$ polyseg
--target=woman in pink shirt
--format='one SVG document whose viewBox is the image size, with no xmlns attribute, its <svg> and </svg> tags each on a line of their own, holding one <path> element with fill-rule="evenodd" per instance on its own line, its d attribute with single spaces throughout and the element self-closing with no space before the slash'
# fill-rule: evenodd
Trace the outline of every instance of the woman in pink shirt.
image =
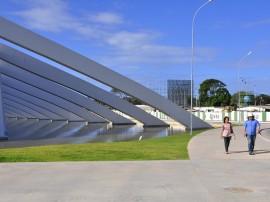
<svg viewBox="0 0 270 202">
<path fill-rule="evenodd" d="M 223 121 L 221 133 L 221 138 L 223 138 L 224 139 L 225 153 L 228 154 L 228 151 L 231 138 L 234 134 L 233 130 L 232 125 L 229 121 L 229 117 L 225 116 Z"/>
</svg>

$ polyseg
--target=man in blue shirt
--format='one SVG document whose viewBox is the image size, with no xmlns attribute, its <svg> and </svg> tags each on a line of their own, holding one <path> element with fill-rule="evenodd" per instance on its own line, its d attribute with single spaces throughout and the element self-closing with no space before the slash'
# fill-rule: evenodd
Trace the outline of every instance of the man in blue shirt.
<svg viewBox="0 0 270 202">
<path fill-rule="evenodd" d="M 253 152 L 255 144 L 256 136 L 259 133 L 260 129 L 260 124 L 254 117 L 253 113 L 248 113 L 248 119 L 244 124 L 244 136 L 247 137 L 248 141 L 248 150 L 250 155 L 254 155 L 254 152 Z"/>
</svg>

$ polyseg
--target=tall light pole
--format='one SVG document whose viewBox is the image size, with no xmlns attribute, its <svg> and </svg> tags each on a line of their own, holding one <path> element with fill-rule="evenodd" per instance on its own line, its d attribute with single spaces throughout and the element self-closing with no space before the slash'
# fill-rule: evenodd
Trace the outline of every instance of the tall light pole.
<svg viewBox="0 0 270 202">
<path fill-rule="evenodd" d="M 255 107 L 256 105 L 256 85 L 254 85 L 254 95 Z"/>
<path fill-rule="evenodd" d="M 191 69 L 191 95 L 190 112 L 190 135 L 192 135 L 193 126 L 193 122 L 192 118 L 193 114 L 193 74 L 194 58 L 194 25 L 196 16 L 200 9 L 202 8 L 212 1 L 214 0 L 208 0 L 208 1 L 199 7 L 196 11 L 193 17 L 192 24 L 192 52 Z"/>
<path fill-rule="evenodd" d="M 247 89 L 248 91 L 247 86 L 248 82 L 247 79 L 243 78 L 245 77 L 240 76 L 241 81 L 242 81 L 245 86 L 244 90 L 245 88 L 245 94 L 247 97 Z"/>
<path fill-rule="evenodd" d="M 239 117 L 238 116 L 239 120 L 239 125 L 240 123 L 240 86 L 239 82 L 240 76 L 240 65 L 241 61 L 251 54 L 253 52 L 251 51 L 249 52 L 247 53 L 249 54 L 247 54 L 240 59 L 238 63 L 238 105 L 239 111 L 238 115 Z"/>
</svg>

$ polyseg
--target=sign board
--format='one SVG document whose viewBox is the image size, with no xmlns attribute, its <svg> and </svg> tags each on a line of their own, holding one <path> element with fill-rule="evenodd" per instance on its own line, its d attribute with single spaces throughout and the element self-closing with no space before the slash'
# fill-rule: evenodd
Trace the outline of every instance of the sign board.
<svg viewBox="0 0 270 202">
<path fill-rule="evenodd" d="M 206 113 L 205 116 L 206 114 L 205 120 L 216 121 L 222 121 L 222 113 L 217 113 L 213 112 L 211 113 Z"/>
</svg>

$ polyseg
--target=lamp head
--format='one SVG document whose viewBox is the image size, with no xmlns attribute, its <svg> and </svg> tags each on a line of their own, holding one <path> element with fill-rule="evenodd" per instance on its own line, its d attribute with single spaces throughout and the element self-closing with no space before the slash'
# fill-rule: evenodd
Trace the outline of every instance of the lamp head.
<svg viewBox="0 0 270 202">
<path fill-rule="evenodd" d="M 251 51 L 247 54 L 249 55 L 253 52 Z"/>
</svg>

